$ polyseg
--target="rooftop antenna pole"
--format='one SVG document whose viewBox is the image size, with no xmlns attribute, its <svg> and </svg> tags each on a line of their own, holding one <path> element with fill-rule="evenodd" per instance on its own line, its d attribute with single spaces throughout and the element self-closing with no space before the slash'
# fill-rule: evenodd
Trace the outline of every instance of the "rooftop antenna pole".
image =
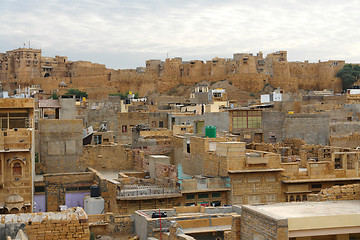
<svg viewBox="0 0 360 240">
<path fill-rule="evenodd" d="M 29 50 L 30 48 L 30 41 L 29 39 L 28 46 L 29 44 Z"/>
<path fill-rule="evenodd" d="M 160 230 L 160 240 L 162 240 L 162 232 L 161 219 L 161 211 L 159 207 L 159 216 Z"/>
</svg>

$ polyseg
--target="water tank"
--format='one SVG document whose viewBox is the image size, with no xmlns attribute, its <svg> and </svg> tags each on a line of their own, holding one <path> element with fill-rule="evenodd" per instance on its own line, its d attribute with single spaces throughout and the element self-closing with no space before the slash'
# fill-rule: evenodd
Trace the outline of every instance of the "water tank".
<svg viewBox="0 0 360 240">
<path fill-rule="evenodd" d="M 216 126 L 205 126 L 205 137 L 214 138 L 216 138 Z"/>
<path fill-rule="evenodd" d="M 95 197 L 85 196 L 84 201 L 84 208 L 85 212 L 89 215 L 100 214 L 105 214 L 104 205 L 104 199 L 101 197 Z"/>
<path fill-rule="evenodd" d="M 100 191 L 99 186 L 91 186 L 90 189 L 91 197 L 99 197 L 100 195 Z"/>
<path fill-rule="evenodd" d="M 167 217 L 167 213 L 165 212 L 160 212 L 159 214 L 159 211 L 154 211 L 152 214 L 152 218 L 160 218 L 161 215 L 161 218 L 166 218 Z"/>
</svg>

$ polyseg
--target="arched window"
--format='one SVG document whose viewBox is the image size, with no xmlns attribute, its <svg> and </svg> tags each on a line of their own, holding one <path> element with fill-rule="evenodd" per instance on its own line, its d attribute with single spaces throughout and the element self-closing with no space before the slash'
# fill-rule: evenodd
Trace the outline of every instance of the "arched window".
<svg viewBox="0 0 360 240">
<path fill-rule="evenodd" d="M 11 214 L 15 214 L 19 213 L 19 209 L 15 208 L 12 208 L 9 213 Z"/>
<path fill-rule="evenodd" d="M 294 201 L 294 196 L 292 195 L 290 195 L 290 200 L 289 198 L 290 202 L 292 202 Z"/>
<path fill-rule="evenodd" d="M 302 196 L 302 201 L 307 201 L 307 196 L 305 195 Z"/>
<path fill-rule="evenodd" d="M 297 195 L 296 198 L 296 202 L 301 202 L 301 198 L 300 195 Z"/>
<path fill-rule="evenodd" d="M 20 164 L 21 163 L 15 163 L 13 166 L 13 175 L 22 175 L 22 168 Z"/>
</svg>

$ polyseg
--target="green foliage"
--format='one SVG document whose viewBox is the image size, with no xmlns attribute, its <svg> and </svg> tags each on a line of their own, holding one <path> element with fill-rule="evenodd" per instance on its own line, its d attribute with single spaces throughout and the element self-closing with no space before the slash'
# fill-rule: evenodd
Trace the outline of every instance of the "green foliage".
<svg viewBox="0 0 360 240">
<path fill-rule="evenodd" d="M 52 99 L 58 99 L 58 97 L 56 93 L 52 93 L 50 97 Z"/>
<path fill-rule="evenodd" d="M 67 93 L 64 94 L 67 95 L 74 95 L 77 97 L 75 98 L 80 98 L 80 99 L 84 97 L 87 98 L 88 96 L 89 95 L 85 92 L 81 91 L 78 89 L 69 89 Z"/>
<path fill-rule="evenodd" d="M 359 65 L 347 64 L 336 74 L 336 77 L 340 78 L 342 80 L 342 84 L 343 90 L 345 90 L 352 87 L 355 82 L 357 82 L 360 77 L 360 67 Z"/>
<path fill-rule="evenodd" d="M 121 99 L 126 99 L 127 97 L 127 95 L 120 92 L 116 92 L 118 93 L 112 93 L 108 95 L 111 96 L 120 96 Z"/>
<path fill-rule="evenodd" d="M 120 96 L 121 99 L 125 99 L 127 98 L 130 91 L 125 92 L 127 93 L 122 93 L 120 92 L 109 94 L 109 96 Z M 134 93 L 134 97 L 135 99 L 139 98 L 139 94 L 134 92 L 133 95 Z"/>
</svg>

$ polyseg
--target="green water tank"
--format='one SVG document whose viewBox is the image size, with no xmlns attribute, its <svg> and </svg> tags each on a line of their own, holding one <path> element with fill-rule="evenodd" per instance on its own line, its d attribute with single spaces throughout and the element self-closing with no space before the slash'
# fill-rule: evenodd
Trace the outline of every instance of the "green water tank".
<svg viewBox="0 0 360 240">
<path fill-rule="evenodd" d="M 214 138 L 216 138 L 216 126 L 205 126 L 205 137 Z"/>
</svg>

